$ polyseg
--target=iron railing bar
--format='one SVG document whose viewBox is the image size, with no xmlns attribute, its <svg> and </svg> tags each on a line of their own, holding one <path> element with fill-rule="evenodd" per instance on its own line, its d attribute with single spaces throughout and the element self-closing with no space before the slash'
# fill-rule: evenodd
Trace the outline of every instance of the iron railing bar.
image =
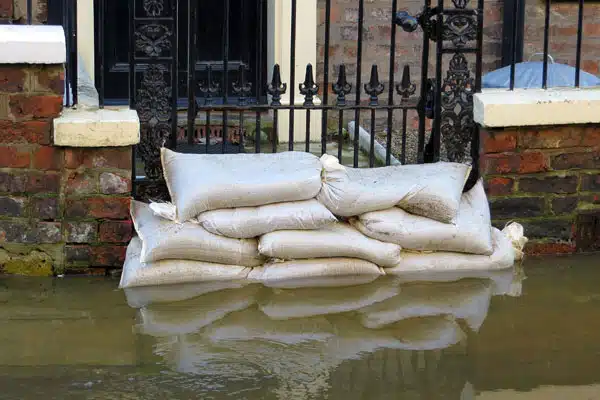
<svg viewBox="0 0 600 400">
<path fill-rule="evenodd" d="M 393 0 L 392 5 L 391 37 L 390 48 L 389 71 L 389 76 L 388 83 L 389 87 L 388 96 L 388 104 L 394 104 L 394 95 L 395 65 L 396 43 L 396 24 L 393 17 L 397 11 L 397 0 Z M 386 156 L 386 165 L 390 166 L 391 162 L 392 136 L 393 124 L 393 110 L 389 110 L 387 118 Z"/>
<path fill-rule="evenodd" d="M 98 13 L 98 19 L 99 23 L 98 32 L 98 43 L 99 51 L 95 52 L 98 58 L 99 66 L 99 88 L 98 92 L 99 102 L 99 107 L 104 109 L 105 97 L 105 32 L 104 26 L 105 16 L 105 0 L 96 0 L 99 2 Z M 130 53 L 134 53 L 135 51 L 134 39 L 132 35 L 130 43 Z"/>
<path fill-rule="evenodd" d="M 177 146 L 178 114 L 178 56 L 178 49 L 179 47 L 178 34 L 171 35 L 171 49 L 172 53 L 171 68 L 171 130 L 170 145 L 174 150 Z M 172 4 L 171 10 L 173 18 L 173 28 L 174 32 L 179 32 L 179 18 L 178 13 L 179 5 L 179 1 L 174 1 Z"/>
<path fill-rule="evenodd" d="M 369 165 L 371 168 L 374 166 L 375 158 L 375 125 L 375 121 L 376 113 L 375 109 L 371 109 L 371 122 L 370 126 L 371 130 L 370 135 L 369 161 Z"/>
<path fill-rule="evenodd" d="M 31 0 L 27 0 L 26 5 L 27 10 L 26 13 L 27 25 L 31 25 L 33 22 L 33 1 Z"/>
<path fill-rule="evenodd" d="M 193 0 L 188 0 L 188 17 L 187 19 L 188 31 L 188 104 L 187 117 L 188 121 L 187 128 L 188 144 L 192 145 L 194 143 L 195 129 L 196 105 L 196 76 L 195 69 L 197 42 L 197 1 Z"/>
<path fill-rule="evenodd" d="M 408 111 L 407 109 L 403 109 L 402 133 L 401 155 L 401 162 L 403 165 L 406 164 L 406 157 L 407 125 Z M 391 154 L 391 147 L 390 149 L 390 156 Z"/>
<path fill-rule="evenodd" d="M 295 67 L 297 23 L 297 0 L 291 0 L 291 24 L 290 55 L 290 83 L 289 87 L 290 93 L 290 105 L 294 106 L 295 100 L 294 96 L 295 92 L 295 73 L 296 69 Z M 292 108 L 289 113 L 289 139 L 288 148 L 291 152 L 294 148 L 294 109 Z"/>
<path fill-rule="evenodd" d="M 255 142 L 255 150 L 256 154 L 261 152 L 261 143 L 262 137 L 261 133 L 262 133 L 261 119 L 262 117 L 260 112 L 256 112 L 256 121 Z"/>
<path fill-rule="evenodd" d="M 517 62 L 517 45 L 518 29 L 517 29 L 519 21 L 519 2 L 523 0 L 514 0 L 513 7 L 513 24 L 512 28 L 511 49 L 510 79 L 509 88 L 511 91 L 514 90 L 515 86 L 516 64 Z"/>
<path fill-rule="evenodd" d="M 362 56 L 363 36 L 364 14 L 364 0 L 359 0 L 358 19 L 357 57 L 356 60 L 357 63 L 356 68 L 356 94 L 355 105 L 360 105 L 361 92 L 362 80 L 361 82 L 362 66 Z M 354 148 L 353 163 L 354 168 L 358 167 L 359 155 L 359 144 L 360 122 L 360 110 L 355 108 L 355 120 L 353 144 Z"/>
<path fill-rule="evenodd" d="M 550 22 L 551 0 L 546 0 L 545 3 L 546 4 L 545 9 L 545 16 L 544 35 L 543 64 L 543 68 L 542 87 L 547 90 L 548 72 L 548 65 L 549 43 L 549 34 Z"/>
<path fill-rule="evenodd" d="M 135 80 L 136 76 L 135 74 L 136 66 L 135 53 L 134 49 L 135 47 L 134 43 L 135 37 L 135 20 L 136 22 L 135 14 L 136 10 L 135 3 L 136 0 L 129 0 L 128 6 L 129 18 L 129 39 L 130 43 L 129 60 L 129 73 L 128 77 L 129 93 L 129 105 L 131 109 L 135 109 L 136 105 Z M 103 21 L 99 23 L 102 25 L 99 29 L 103 29 Z"/>
<path fill-rule="evenodd" d="M 436 53 L 436 71 L 435 94 L 434 130 L 432 130 L 433 152 L 433 161 L 435 162 L 439 161 L 440 155 L 441 133 L 441 122 L 442 100 L 442 85 L 443 43 L 442 39 L 436 42 L 437 55 Z M 438 17 L 436 20 L 436 24 L 437 32 L 443 32 L 444 26 L 444 0 L 438 0 Z"/>
<path fill-rule="evenodd" d="M 310 109 L 306 108 L 306 123 L 305 144 L 305 150 L 306 152 L 310 152 L 310 144 L 311 130 L 310 126 L 311 120 Z"/>
<path fill-rule="evenodd" d="M 419 129 L 417 149 L 417 163 L 424 163 L 424 156 L 426 120 L 426 104 L 425 104 L 427 93 L 428 72 L 429 64 L 429 47 L 430 43 L 429 30 L 424 30 L 423 33 L 422 56 L 421 65 L 421 85 L 419 106 L 418 110 L 419 124 Z M 424 0 L 424 9 L 429 9 L 431 6 L 431 0 Z"/>
<path fill-rule="evenodd" d="M 75 106 L 78 102 L 78 56 L 77 23 L 77 0 L 72 1 L 71 14 L 71 28 L 69 36 L 70 36 L 71 47 L 70 50 L 70 61 L 68 67 L 71 71 L 70 73 L 72 92 L 72 101 Z"/>
<path fill-rule="evenodd" d="M 263 64 L 263 18 L 264 0 L 259 0 L 257 3 L 257 7 L 258 41 L 258 45 L 256 51 L 256 61 L 258 66 L 257 71 L 257 77 L 256 94 L 257 102 L 260 102 L 260 91 L 263 90 L 262 74 L 261 67 Z M 256 112 L 255 141 L 255 151 L 259 154 L 261 150 L 262 130 L 262 124 L 260 112 Z M 246 44 L 246 40 L 244 38 L 244 44 Z M 239 134 L 243 136 L 243 131 Z"/>
<path fill-rule="evenodd" d="M 71 26 L 70 11 L 69 0 L 63 0 L 62 19 L 62 23 L 64 28 L 65 36 L 65 43 L 66 47 L 67 59 L 68 61 L 70 59 L 71 49 L 71 45 L 70 36 Z M 65 98 L 66 106 L 70 106 L 72 98 L 71 97 L 72 86 L 71 79 L 71 69 L 67 67 L 65 70 Z"/>
<path fill-rule="evenodd" d="M 324 62 L 323 85 L 323 103 L 327 105 L 329 98 L 329 76 L 330 60 L 329 53 L 331 30 L 331 0 L 326 0 L 325 9 L 325 27 L 324 50 Z M 321 154 L 325 154 L 327 150 L 327 125 L 328 113 L 325 109 L 322 114 L 321 139 Z"/>
<path fill-rule="evenodd" d="M 477 27 L 477 40 L 476 64 L 475 83 L 475 92 L 480 92 L 481 90 L 482 72 L 483 68 L 482 64 L 483 48 L 483 38 L 484 16 L 484 0 L 478 0 Z"/>
<path fill-rule="evenodd" d="M 304 111 L 308 110 L 315 111 L 320 111 L 324 110 L 333 111 L 339 110 L 344 111 L 350 111 L 359 110 L 363 111 L 378 110 L 418 110 L 419 106 L 415 101 L 406 103 L 394 105 L 379 104 L 377 105 L 367 105 L 367 104 L 356 106 L 357 105 L 346 106 L 324 105 L 324 104 L 307 107 L 302 105 L 287 105 L 275 106 L 263 104 L 249 105 L 242 106 L 236 105 L 219 105 L 215 104 L 203 105 L 198 105 L 198 110 L 203 112 L 207 110 L 217 111 L 219 112 L 225 110 L 238 112 L 241 110 L 252 112 L 258 111 L 263 112 L 267 112 L 273 110 L 287 110 Z"/>
<path fill-rule="evenodd" d="M 343 149 L 343 142 L 344 138 L 343 131 L 343 110 L 338 107 L 339 110 L 338 115 L 338 158 L 342 163 Z"/>
<path fill-rule="evenodd" d="M 582 41 L 584 26 L 583 27 L 584 7 L 584 0 L 579 0 L 578 21 L 577 39 L 576 50 L 576 58 L 575 85 L 578 89 L 580 86 L 581 64 Z"/>
<path fill-rule="evenodd" d="M 229 99 L 228 92 L 229 94 L 229 71 L 228 67 L 229 61 L 229 49 L 230 19 L 230 0 L 224 0 L 224 12 L 225 22 L 223 28 L 223 63 L 224 67 L 223 78 L 223 100 L 226 105 Z M 222 147 L 222 153 L 225 153 L 227 139 L 228 137 L 228 109 L 223 109 L 223 116 Z"/>
</svg>

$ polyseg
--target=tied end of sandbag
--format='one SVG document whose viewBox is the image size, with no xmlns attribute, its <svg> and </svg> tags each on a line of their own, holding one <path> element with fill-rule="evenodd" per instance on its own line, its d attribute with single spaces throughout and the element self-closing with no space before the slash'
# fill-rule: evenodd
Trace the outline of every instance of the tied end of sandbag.
<svg viewBox="0 0 600 400">
<path fill-rule="evenodd" d="M 528 238 L 524 236 L 524 229 L 522 225 L 518 223 L 514 222 L 508 222 L 504 229 L 502 231 L 509 240 L 510 240 L 515 251 L 515 260 L 519 261 L 524 258 L 524 249 L 529 240 Z"/>
<path fill-rule="evenodd" d="M 177 222 L 177 210 L 175 205 L 169 202 L 151 202 L 149 206 L 152 211 L 156 216 L 175 222 Z"/>
</svg>

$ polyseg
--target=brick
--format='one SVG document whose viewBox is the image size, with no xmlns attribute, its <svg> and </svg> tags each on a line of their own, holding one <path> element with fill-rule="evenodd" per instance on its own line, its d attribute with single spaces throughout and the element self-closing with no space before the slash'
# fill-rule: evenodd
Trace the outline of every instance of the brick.
<svg viewBox="0 0 600 400">
<path fill-rule="evenodd" d="M 515 218 L 536 217 L 544 215 L 545 209 L 544 199 L 540 197 L 520 197 L 516 198 L 492 199 L 490 202 L 491 214 L 493 219 L 508 219 Z"/>
<path fill-rule="evenodd" d="M 515 150 L 517 146 L 517 135 L 516 131 L 506 130 L 508 131 L 496 130 L 489 130 L 491 131 L 482 130 L 481 135 L 481 148 L 483 153 L 486 154 L 493 153 L 510 152 Z"/>
<path fill-rule="evenodd" d="M 130 199 L 123 197 L 89 197 L 91 198 L 75 199 L 71 199 L 67 200 L 66 211 L 66 217 L 83 218 L 96 218 L 119 219 L 127 219 L 129 216 L 129 209 Z"/>
<path fill-rule="evenodd" d="M 0 216 L 17 217 L 21 217 L 25 216 L 26 212 L 27 201 L 25 198 L 17 197 L 0 196 Z"/>
<path fill-rule="evenodd" d="M 525 177 L 519 179 L 519 192 L 540 193 L 555 193 L 560 194 L 571 193 L 575 193 L 577 190 L 579 178 L 576 176 L 567 176 L 563 177 L 555 176 L 545 177 L 540 178 L 534 177 Z"/>
<path fill-rule="evenodd" d="M 100 192 L 104 194 L 126 194 L 131 192 L 131 178 L 123 176 L 113 173 L 106 172 L 101 174 L 99 178 L 100 188 Z"/>
<path fill-rule="evenodd" d="M 27 191 L 31 193 L 58 193 L 60 190 L 60 176 L 56 174 L 47 174 L 34 173 L 29 175 L 27 186 Z"/>
<path fill-rule="evenodd" d="M 581 252 L 596 252 L 600 251 L 600 209 L 598 210 L 588 210 L 577 215 L 576 226 L 576 240 L 577 250 Z"/>
<path fill-rule="evenodd" d="M 70 195 L 73 194 L 81 195 L 92 194 L 97 193 L 97 187 L 96 178 L 91 171 L 86 171 L 82 172 L 76 171 L 72 171 L 68 173 L 66 184 L 66 193 Z"/>
<path fill-rule="evenodd" d="M 6 121 L 0 121 L 0 143 L 7 144 L 21 144 L 28 143 L 45 145 L 50 144 L 50 139 L 52 126 L 52 122 L 47 120 L 37 120 L 33 121 L 14 122 Z"/>
<path fill-rule="evenodd" d="M 11 95 L 9 101 L 9 106 L 13 116 L 17 119 L 32 118 L 53 118 L 59 116 L 63 106 L 63 96 L 49 95 L 24 95 L 18 94 L 16 95 Z"/>
<path fill-rule="evenodd" d="M 526 233 L 527 237 L 531 239 L 555 239 L 563 241 L 567 241 L 572 239 L 574 234 L 574 219 L 562 219 L 544 218 L 544 219 L 528 221 L 521 221 Z"/>
<path fill-rule="evenodd" d="M 21 66 L 17 65 L 2 65 L 0 68 L 0 92 L 11 93 L 16 93 L 25 91 L 26 81 L 26 75 L 25 71 Z"/>
<path fill-rule="evenodd" d="M 83 162 L 87 167 L 100 168 L 108 168 L 131 169 L 132 165 L 132 151 L 131 147 L 123 147 L 117 148 L 111 147 L 113 148 L 103 148 L 91 150 L 84 150 L 83 155 Z"/>
<path fill-rule="evenodd" d="M 582 142 L 582 146 L 589 147 L 600 147 L 600 127 L 596 126 L 586 127 Z"/>
<path fill-rule="evenodd" d="M 14 0 L 0 0 L 0 18 L 3 18 L 12 19 L 13 15 Z"/>
<path fill-rule="evenodd" d="M 20 149 L 16 147 L 10 146 L 0 146 L 0 167 L 17 168 L 28 168 L 30 165 L 30 154 L 29 150 L 25 149 Z"/>
<path fill-rule="evenodd" d="M 549 169 L 548 162 L 545 155 L 541 152 L 532 151 L 534 152 L 503 154 L 497 154 L 483 155 L 481 158 L 481 167 L 484 174 L 528 173 L 533 173 L 546 171 Z"/>
<path fill-rule="evenodd" d="M 58 243 L 62 241 L 62 237 L 61 222 L 39 222 L 37 226 L 36 242 L 38 243 L 47 244 Z"/>
<path fill-rule="evenodd" d="M 27 191 L 29 180 L 29 176 L 25 174 L 16 174 L 13 172 L 0 172 L 0 192 L 9 193 L 22 193 Z"/>
<path fill-rule="evenodd" d="M 33 168 L 41 170 L 59 170 L 62 168 L 63 160 L 63 150 L 59 148 L 52 146 L 42 146 L 33 152 Z"/>
<path fill-rule="evenodd" d="M 538 255 L 559 255 L 572 254 L 576 252 L 576 247 L 574 243 L 567 243 L 557 242 L 553 243 L 543 242 L 529 242 L 525 248 L 526 254 L 535 256 Z"/>
<path fill-rule="evenodd" d="M 131 239 L 133 231 L 132 221 L 105 221 L 100 224 L 100 231 L 99 236 L 101 242 L 114 243 L 128 243 Z"/>
<path fill-rule="evenodd" d="M 551 202 L 552 204 L 552 210 L 555 215 L 571 214 L 577 209 L 579 201 L 579 197 L 575 196 L 568 196 L 566 197 L 559 197 L 553 198 Z"/>
<path fill-rule="evenodd" d="M 584 191 L 600 191 L 600 174 L 586 174 L 581 176 L 581 190 Z"/>
<path fill-rule="evenodd" d="M 91 251 L 90 246 L 84 245 L 66 245 L 65 248 L 65 259 L 67 263 L 81 263 L 85 262 L 89 263 L 91 259 Z"/>
<path fill-rule="evenodd" d="M 64 162 L 65 168 L 76 169 L 83 165 L 83 160 L 84 150 L 80 149 L 70 148 L 66 148 L 64 152 L 64 156 L 65 158 Z"/>
<path fill-rule="evenodd" d="M 580 197 L 580 200 L 583 202 L 588 204 L 589 205 L 600 205 L 600 194 L 591 194 L 589 195 L 584 195 Z"/>
<path fill-rule="evenodd" d="M 63 66 L 57 67 L 44 65 L 40 70 L 36 71 L 34 78 L 34 90 L 37 92 L 49 92 L 60 95 L 64 95 L 64 82 L 65 78 Z"/>
<path fill-rule="evenodd" d="M 110 267 L 122 267 L 125 259 L 126 246 L 107 245 L 109 246 L 97 246 L 91 247 L 91 266 Z"/>
<path fill-rule="evenodd" d="M 600 168 L 600 151 L 596 151 L 592 152 L 586 152 L 568 153 L 552 156 L 551 165 L 554 170 L 584 169 L 593 169 Z"/>
<path fill-rule="evenodd" d="M 32 204 L 32 217 L 37 218 L 44 220 L 49 220 L 56 219 L 59 214 L 59 203 L 58 198 L 51 198 L 35 198 L 31 200 Z"/>
<path fill-rule="evenodd" d="M 522 128 L 519 133 L 519 148 L 524 149 L 556 149 L 561 148 L 576 147 L 581 145 L 585 132 L 585 128 L 579 125 L 568 125 L 563 127 L 531 128 Z"/>
<path fill-rule="evenodd" d="M 36 243 L 36 236 L 31 227 L 24 222 L 20 221 L 0 220 L 0 243 Z"/>
<path fill-rule="evenodd" d="M 498 177 L 497 177 L 486 180 L 486 191 L 489 196 L 501 196 L 510 194 L 513 190 L 514 184 L 514 180 L 510 178 Z"/>
<path fill-rule="evenodd" d="M 92 243 L 96 241 L 97 237 L 98 227 L 97 223 L 93 222 L 66 222 L 65 225 L 66 241 L 69 243 Z"/>
</svg>

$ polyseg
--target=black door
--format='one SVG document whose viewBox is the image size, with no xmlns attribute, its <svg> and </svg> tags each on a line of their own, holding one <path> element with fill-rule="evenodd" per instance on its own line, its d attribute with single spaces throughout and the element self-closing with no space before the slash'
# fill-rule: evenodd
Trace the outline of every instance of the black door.
<svg viewBox="0 0 600 400">
<path fill-rule="evenodd" d="M 226 18 L 229 18 L 229 57 L 228 74 L 229 82 L 235 82 L 240 65 L 246 69 L 246 80 L 253 82 L 251 97 L 255 100 L 266 96 L 263 91 L 257 93 L 256 88 L 264 86 L 267 71 L 266 56 L 266 1 L 262 1 L 259 9 L 259 0 L 230 0 L 230 15 L 225 16 L 223 0 L 198 0 L 198 19 L 190 22 L 197 27 L 198 36 L 197 57 L 195 68 L 198 83 L 206 79 L 208 67 L 212 67 L 212 81 L 222 82 L 224 74 L 224 27 Z M 128 86 L 130 37 L 129 26 L 130 18 L 127 0 L 105 0 L 105 16 L 104 20 L 105 44 L 104 48 L 105 60 L 104 72 L 106 104 L 128 104 Z M 180 104 L 184 107 L 187 102 L 188 36 L 188 0 L 179 0 L 178 9 L 178 33 L 177 42 L 179 47 L 178 58 Z M 100 75 L 100 67 L 97 62 L 96 71 L 97 80 Z M 231 101 L 236 101 L 230 86 Z M 143 0 L 137 0 L 136 6 L 141 7 Z M 261 27 L 255 23 L 260 20 L 264 21 Z M 262 41 L 262 48 L 256 45 Z M 98 2 L 96 2 L 96 14 L 98 10 Z M 196 91 L 198 97 L 202 96 L 200 92 Z M 262 13 L 262 18 L 257 17 Z"/>
</svg>

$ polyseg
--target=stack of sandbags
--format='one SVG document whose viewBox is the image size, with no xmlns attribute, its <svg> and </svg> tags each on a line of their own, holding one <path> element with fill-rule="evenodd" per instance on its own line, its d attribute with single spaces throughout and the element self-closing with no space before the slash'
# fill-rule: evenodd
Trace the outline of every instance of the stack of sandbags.
<svg viewBox="0 0 600 400">
<path fill-rule="evenodd" d="M 462 164 L 440 162 L 434 164 L 395 166 L 371 169 L 355 169 L 342 166 L 335 157 L 324 155 L 322 159 L 324 184 L 317 198 L 337 215 L 349 218 L 350 223 L 363 234 L 379 241 L 396 244 L 402 247 L 402 256 L 400 261 L 391 267 L 383 265 L 386 273 L 400 276 L 418 271 L 443 272 L 460 270 L 470 272 L 506 269 L 512 267 L 515 261 L 522 257 L 522 250 L 527 241 L 519 224 L 511 224 L 502 232 L 492 227 L 489 206 L 482 181 L 478 182 L 470 191 L 463 193 L 465 184 L 470 172 L 470 167 Z"/>
</svg>

